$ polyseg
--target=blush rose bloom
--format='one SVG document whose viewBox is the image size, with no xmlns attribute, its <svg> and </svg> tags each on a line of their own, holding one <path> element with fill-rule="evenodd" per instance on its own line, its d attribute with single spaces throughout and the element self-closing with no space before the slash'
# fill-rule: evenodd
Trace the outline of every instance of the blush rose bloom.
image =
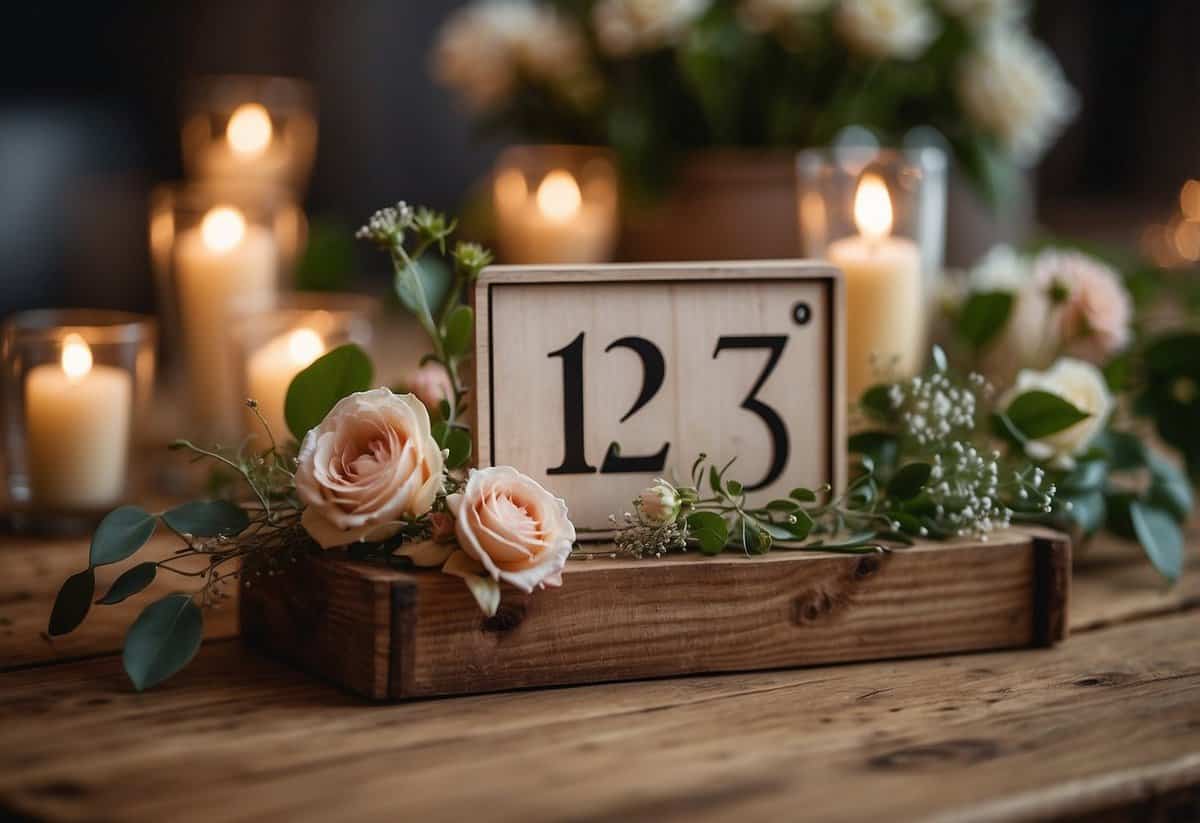
<svg viewBox="0 0 1200 823">
<path fill-rule="evenodd" d="M 429 363 L 419 369 L 410 376 L 407 382 L 409 390 L 431 411 L 435 411 L 443 400 L 453 401 L 454 390 L 445 367 L 437 363 Z"/>
<path fill-rule="evenodd" d="M 425 407 L 413 394 L 397 395 L 384 387 L 350 395 L 338 402 L 319 425 L 307 433 L 300 448 L 295 483 L 298 496 L 305 506 L 301 523 L 312 538 L 326 549 L 362 540 L 380 540 L 397 533 L 402 517 L 419 517 L 430 510 L 443 484 L 443 452 L 432 435 L 429 415 Z"/>
<path fill-rule="evenodd" d="M 556 497 L 535 481 L 511 467 L 504 466 L 472 470 L 464 490 L 447 498 L 447 503 L 455 519 L 455 531 L 460 549 L 471 558 L 478 562 L 493 580 L 506 582 L 527 593 L 539 587 L 562 585 L 561 574 L 576 537 L 575 528 L 569 519 L 565 501 Z"/>
<path fill-rule="evenodd" d="M 1068 353 L 1098 364 L 1127 346 L 1130 340 L 1133 311 L 1132 300 L 1116 272 L 1096 259 L 1077 252 L 1049 250 L 1040 254 L 1033 262 L 1034 278 L 1040 288 L 1048 294 L 1063 293 L 1053 310 L 1060 337 Z"/>
</svg>

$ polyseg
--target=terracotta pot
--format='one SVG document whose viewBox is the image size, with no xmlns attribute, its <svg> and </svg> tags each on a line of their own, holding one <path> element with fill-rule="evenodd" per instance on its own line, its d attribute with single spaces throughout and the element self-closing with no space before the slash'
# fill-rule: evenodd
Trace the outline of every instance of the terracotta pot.
<svg viewBox="0 0 1200 823">
<path fill-rule="evenodd" d="M 792 258 L 798 255 L 794 152 L 721 149 L 697 152 L 681 166 L 674 188 L 663 200 L 639 209 L 626 207 L 622 231 L 621 257 L 631 261 L 665 261 Z"/>
</svg>

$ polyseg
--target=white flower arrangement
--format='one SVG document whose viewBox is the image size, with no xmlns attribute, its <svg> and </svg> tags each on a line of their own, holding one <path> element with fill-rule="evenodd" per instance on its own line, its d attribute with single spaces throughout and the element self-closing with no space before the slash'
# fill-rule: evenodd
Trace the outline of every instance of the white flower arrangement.
<svg viewBox="0 0 1200 823">
<path fill-rule="evenodd" d="M 865 126 L 883 141 L 898 142 L 914 127 L 929 126 L 944 133 L 966 172 L 990 194 L 1004 191 L 1003 169 L 1036 161 L 1076 111 L 1076 98 L 1052 55 L 1028 35 L 1024 0 L 600 0 L 569 5 L 540 0 L 477 0 L 450 16 L 432 51 L 435 73 L 489 125 L 508 127 L 533 142 L 610 144 L 642 190 L 653 188 L 678 153 L 712 146 L 757 148 L 825 145 L 846 126 Z"/>
</svg>

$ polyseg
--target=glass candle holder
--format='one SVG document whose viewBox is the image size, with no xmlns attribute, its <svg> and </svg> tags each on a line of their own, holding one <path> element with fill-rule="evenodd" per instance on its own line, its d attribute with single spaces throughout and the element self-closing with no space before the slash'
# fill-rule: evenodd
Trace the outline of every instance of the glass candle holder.
<svg viewBox="0 0 1200 823">
<path fill-rule="evenodd" d="M 201 180 L 228 180 L 282 184 L 302 192 L 307 185 L 315 155 L 317 136 L 315 97 L 309 85 L 297 79 L 265 76 L 214 76 L 197 81 L 185 96 L 181 136 L 184 165 L 190 178 Z"/>
<path fill-rule="evenodd" d="M 845 284 L 847 389 L 852 400 L 879 380 L 913 375 L 922 367 L 926 337 L 926 304 L 941 273 L 945 234 L 945 155 L 933 148 L 902 151 L 856 148 L 802 151 L 796 160 L 799 226 L 804 255 L 826 259 L 842 270 Z"/>
<path fill-rule="evenodd" d="M 606 149 L 574 146 L 519 146 L 509 148 L 501 154 L 494 169 L 492 183 L 497 245 L 502 261 L 510 263 L 597 263 L 611 260 L 616 243 L 618 220 L 618 180 L 612 153 Z"/>
<path fill-rule="evenodd" d="M 153 257 L 159 277 L 160 311 L 168 336 L 168 353 L 184 366 L 186 405 L 192 419 L 187 435 L 211 442 L 233 444 L 242 431 L 240 368 L 229 333 L 235 312 L 272 308 L 287 280 L 289 260 L 297 241 L 294 228 L 297 209 L 291 193 L 278 187 L 238 186 L 223 184 L 181 184 L 157 189 L 151 206 L 150 239 Z"/>
<path fill-rule="evenodd" d="M 96 517 L 126 500 L 130 490 L 129 461 L 132 438 L 152 396 L 155 364 L 155 323 L 147 317 L 122 312 L 79 309 L 30 311 L 16 314 L 4 323 L 2 339 L 3 387 L 8 494 L 16 515 L 33 525 L 64 527 L 76 521 L 91 523 Z"/>
<path fill-rule="evenodd" d="M 295 293 L 280 296 L 268 307 L 249 305 L 240 307 L 231 330 L 241 367 L 240 385 L 241 397 L 255 400 L 257 412 L 243 406 L 245 432 L 256 439 L 264 435 L 264 421 L 274 442 L 283 443 L 291 437 L 285 414 L 285 400 L 288 387 L 295 376 L 320 356 L 343 344 L 354 343 L 370 351 L 380 307 L 378 300 L 361 295 L 326 293 Z"/>
</svg>

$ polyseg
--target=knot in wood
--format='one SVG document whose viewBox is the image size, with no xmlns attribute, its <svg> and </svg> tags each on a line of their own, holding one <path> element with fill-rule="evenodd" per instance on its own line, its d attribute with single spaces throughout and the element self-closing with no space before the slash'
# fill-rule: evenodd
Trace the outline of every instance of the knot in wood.
<svg viewBox="0 0 1200 823">
<path fill-rule="evenodd" d="M 518 604 L 501 604 L 494 616 L 482 619 L 482 631 L 494 633 L 506 633 L 518 627 L 525 617 L 526 609 L 524 605 Z"/>
<path fill-rule="evenodd" d="M 901 748 L 872 757 L 868 762 L 869 768 L 885 770 L 914 770 L 935 769 L 949 765 L 969 765 L 996 758 L 1000 753 L 1000 746 L 994 741 L 983 739 L 953 739 L 935 743 Z"/>
</svg>

